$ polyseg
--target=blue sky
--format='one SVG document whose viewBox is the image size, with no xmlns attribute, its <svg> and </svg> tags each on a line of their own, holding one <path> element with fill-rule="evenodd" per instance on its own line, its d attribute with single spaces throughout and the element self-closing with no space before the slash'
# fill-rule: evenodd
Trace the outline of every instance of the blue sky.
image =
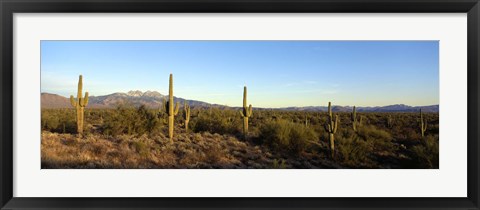
<svg viewBox="0 0 480 210">
<path fill-rule="evenodd" d="M 168 77 L 171 72 L 174 76 L 174 96 L 231 106 L 242 106 L 243 85 L 248 86 L 248 102 L 257 107 L 320 106 L 325 106 L 329 101 L 337 105 L 378 106 L 395 104 L 420 105 L 439 104 L 439 47 L 437 41 L 41 41 L 41 91 L 65 96 L 76 95 L 78 75 L 82 74 L 84 78 L 84 90 L 96 96 L 132 90 L 154 90 L 164 94 L 168 93 Z"/>
</svg>

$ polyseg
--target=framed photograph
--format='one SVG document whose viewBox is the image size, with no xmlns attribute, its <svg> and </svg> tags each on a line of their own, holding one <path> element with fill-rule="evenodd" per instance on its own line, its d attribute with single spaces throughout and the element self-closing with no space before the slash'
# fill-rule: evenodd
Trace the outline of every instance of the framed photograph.
<svg viewBox="0 0 480 210">
<path fill-rule="evenodd" d="M 1 84 L 0 209 L 236 209 L 384 209 L 479 209 L 478 154 L 479 11 L 478 0 L 386 1 L 283 1 L 279 0 L 265 1 L 118 1 L 1 1 Z"/>
</svg>

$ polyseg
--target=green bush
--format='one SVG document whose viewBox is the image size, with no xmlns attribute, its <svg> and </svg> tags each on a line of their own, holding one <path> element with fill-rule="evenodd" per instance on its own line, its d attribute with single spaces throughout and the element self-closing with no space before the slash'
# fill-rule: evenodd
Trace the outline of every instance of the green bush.
<svg viewBox="0 0 480 210">
<path fill-rule="evenodd" d="M 270 120 L 260 127 L 260 134 L 259 138 L 267 145 L 278 151 L 287 151 L 292 153 L 297 154 L 305 150 L 309 144 L 309 142 L 314 142 L 318 140 L 316 133 L 310 128 L 298 123 L 293 123 L 289 121 L 285 120 Z"/>
<path fill-rule="evenodd" d="M 376 151 L 388 152 L 389 153 L 393 152 L 396 148 L 394 146 L 392 142 L 393 138 L 391 134 L 388 132 L 372 125 L 367 125 L 369 126 L 363 126 L 358 129 L 358 135 L 366 141 L 367 141 L 371 142 L 373 146 Z"/>
<path fill-rule="evenodd" d="M 197 114 L 193 118 L 190 123 L 193 131 L 198 132 L 206 132 L 222 134 L 232 134 L 234 135 L 240 133 L 240 129 L 241 121 L 240 115 L 233 110 L 221 110 L 217 108 L 211 108 L 207 110 L 196 110 Z"/>
<path fill-rule="evenodd" d="M 371 139 L 375 140 L 379 139 L 382 140 L 386 140 L 391 141 L 392 139 L 392 137 L 390 133 L 384 130 L 382 130 L 374 126 L 370 125 L 366 126 L 362 126 L 362 127 L 358 129 L 358 135 L 364 139 L 367 140 Z"/>
<path fill-rule="evenodd" d="M 339 137 L 336 142 L 337 144 L 336 148 L 340 155 L 339 157 L 341 162 L 350 167 L 354 168 L 358 168 L 369 167 L 373 163 L 372 159 L 373 149 L 374 146 L 372 141 L 366 141 L 357 136 L 353 136 L 347 138 Z"/>
<path fill-rule="evenodd" d="M 427 135 L 421 144 L 413 146 L 411 150 L 413 153 L 413 163 L 415 163 L 414 167 L 417 168 L 439 168 L 439 148 L 438 135 L 433 136 L 431 135 Z"/>
<path fill-rule="evenodd" d="M 103 134 L 110 135 L 114 136 L 124 134 L 133 135 L 137 135 L 150 134 L 158 132 L 162 126 L 161 121 L 158 116 L 158 112 L 155 110 L 149 110 L 143 105 L 137 108 L 137 109 L 123 105 L 119 105 L 115 110 L 105 117 L 102 127 Z"/>
<path fill-rule="evenodd" d="M 76 115 L 74 109 L 46 109 L 41 111 L 41 129 L 46 130 L 51 132 L 62 133 L 76 133 L 77 128 L 76 127 Z"/>
</svg>

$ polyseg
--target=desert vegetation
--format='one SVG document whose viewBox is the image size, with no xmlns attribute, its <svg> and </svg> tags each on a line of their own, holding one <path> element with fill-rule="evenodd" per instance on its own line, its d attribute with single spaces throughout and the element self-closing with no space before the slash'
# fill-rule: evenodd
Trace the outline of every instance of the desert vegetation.
<svg viewBox="0 0 480 210">
<path fill-rule="evenodd" d="M 354 106 L 350 112 L 333 112 L 333 105 L 328 102 L 328 112 L 294 111 L 275 109 L 253 108 L 251 104 L 247 106 L 247 86 L 243 89 L 243 107 L 220 107 L 190 106 L 186 101 L 181 109 L 180 103 L 174 101 L 173 88 L 173 75 L 170 75 L 168 101 L 166 97 L 162 106 L 157 108 L 120 103 L 113 109 L 102 109 L 88 108 L 88 92 L 82 97 L 82 75 L 79 80 L 77 101 L 71 96 L 71 102 L 74 108 L 50 109 L 42 109 L 41 123 L 42 135 L 41 150 L 42 168 L 223 168 L 296 169 L 328 168 L 439 168 L 439 113 L 416 112 L 394 113 L 358 112 Z"/>
</svg>

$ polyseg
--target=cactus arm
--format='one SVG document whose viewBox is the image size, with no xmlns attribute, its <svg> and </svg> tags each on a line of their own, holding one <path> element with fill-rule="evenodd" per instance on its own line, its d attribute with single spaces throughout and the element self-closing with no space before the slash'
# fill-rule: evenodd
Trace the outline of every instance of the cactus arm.
<svg viewBox="0 0 480 210">
<path fill-rule="evenodd" d="M 173 113 L 175 117 L 177 114 L 178 114 L 180 106 L 179 102 L 176 102 L 175 107 L 174 113 Z"/>
<path fill-rule="evenodd" d="M 250 103 L 248 110 L 248 117 L 251 117 L 253 113 L 252 109 L 253 109 L 251 104 Z"/>
<path fill-rule="evenodd" d="M 85 98 L 78 98 L 78 102 L 77 106 L 82 107 L 83 107 L 84 99 Z"/>
<path fill-rule="evenodd" d="M 70 99 L 71 105 L 76 108 L 77 104 L 72 94 L 70 97 Z"/>
<path fill-rule="evenodd" d="M 163 96 L 163 101 L 162 106 L 163 104 L 163 110 L 161 110 L 168 114 L 168 104 L 166 103 L 168 103 L 166 99 L 166 95 L 164 98 Z"/>
<path fill-rule="evenodd" d="M 85 94 L 85 96 L 82 101 L 82 104 L 79 104 L 83 107 L 86 107 L 87 106 L 89 101 L 89 96 L 88 98 L 89 95 L 87 91 Z"/>
<path fill-rule="evenodd" d="M 335 115 L 335 122 L 334 126 L 333 133 L 336 133 L 338 126 L 338 115 Z"/>
<path fill-rule="evenodd" d="M 243 110 L 239 110 L 239 112 L 241 116 L 241 117 L 245 117 L 244 112 L 243 114 Z"/>
</svg>

